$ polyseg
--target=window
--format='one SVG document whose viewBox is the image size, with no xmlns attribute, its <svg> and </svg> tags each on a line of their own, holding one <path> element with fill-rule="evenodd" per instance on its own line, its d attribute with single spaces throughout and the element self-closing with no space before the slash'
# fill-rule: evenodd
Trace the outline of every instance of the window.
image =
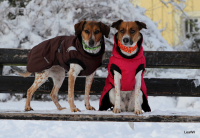
<svg viewBox="0 0 200 138">
<path fill-rule="evenodd" d="M 184 30 L 185 34 L 184 32 L 185 38 L 195 37 L 200 35 L 199 31 L 199 27 L 198 27 L 200 22 L 200 18 L 188 18 L 190 19 L 185 19 L 184 24 Z"/>
</svg>

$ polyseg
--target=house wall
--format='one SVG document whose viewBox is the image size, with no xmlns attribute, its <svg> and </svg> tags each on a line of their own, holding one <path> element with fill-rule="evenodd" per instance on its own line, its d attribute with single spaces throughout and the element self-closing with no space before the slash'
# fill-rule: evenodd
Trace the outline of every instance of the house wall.
<svg viewBox="0 0 200 138">
<path fill-rule="evenodd" d="M 171 46 L 175 46 L 181 43 L 181 39 L 184 39 L 184 30 L 183 21 L 185 17 L 182 12 L 179 11 L 174 9 L 173 8 L 171 4 L 168 4 L 166 5 L 161 2 L 161 0 L 129 0 L 135 5 L 137 5 L 146 9 L 146 13 L 145 14 L 154 21 L 158 23 L 158 29 L 163 29 L 165 30 L 161 33 L 164 38 Z M 184 12 L 189 16 L 187 17 L 200 17 L 200 0 L 186 0 L 185 5 L 187 6 L 184 8 Z M 166 2 L 169 0 L 162 0 Z M 174 0 L 176 1 L 178 0 Z"/>
</svg>

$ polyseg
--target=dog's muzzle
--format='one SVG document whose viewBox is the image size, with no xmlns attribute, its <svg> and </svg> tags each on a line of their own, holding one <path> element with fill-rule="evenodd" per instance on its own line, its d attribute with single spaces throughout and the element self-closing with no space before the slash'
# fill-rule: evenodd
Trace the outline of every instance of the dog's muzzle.
<svg viewBox="0 0 200 138">
<path fill-rule="evenodd" d="M 133 40 L 129 37 L 124 37 L 126 38 L 122 38 L 124 39 L 122 40 L 125 45 L 132 45 L 133 44 Z"/>
<path fill-rule="evenodd" d="M 92 39 L 89 40 L 89 45 L 90 47 L 94 47 L 94 40 Z"/>
</svg>

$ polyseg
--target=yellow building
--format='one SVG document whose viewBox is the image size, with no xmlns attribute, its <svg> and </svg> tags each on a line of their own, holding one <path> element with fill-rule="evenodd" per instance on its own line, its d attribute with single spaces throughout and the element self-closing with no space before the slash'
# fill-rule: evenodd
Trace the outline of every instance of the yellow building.
<svg viewBox="0 0 200 138">
<path fill-rule="evenodd" d="M 189 33 L 190 34 L 195 34 L 195 33 L 198 29 L 195 25 L 194 26 L 195 22 L 200 22 L 200 0 L 184 0 L 187 1 L 183 4 L 185 4 L 184 12 L 181 12 L 181 10 L 176 10 L 170 3 L 166 4 L 164 3 L 170 0 L 167 0 L 130 0 L 135 6 L 138 5 L 139 7 L 143 7 L 147 10 L 145 14 L 154 21 L 159 23 L 158 24 L 158 29 L 165 29 L 162 33 L 162 35 L 167 42 L 172 46 L 177 46 L 175 45 L 181 44 L 181 40 L 183 40 L 187 38 Z M 172 1 L 179 3 L 179 1 L 177 0 L 171 0 Z M 185 12 L 188 15 L 184 15 Z"/>
</svg>

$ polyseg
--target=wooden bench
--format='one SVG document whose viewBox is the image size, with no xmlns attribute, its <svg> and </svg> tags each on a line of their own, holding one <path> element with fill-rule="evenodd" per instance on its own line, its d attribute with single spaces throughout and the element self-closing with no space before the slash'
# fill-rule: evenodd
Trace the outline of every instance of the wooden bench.
<svg viewBox="0 0 200 138">
<path fill-rule="evenodd" d="M 127 115 L 121 116 L 111 114 L 106 116 L 102 115 L 75 114 L 73 115 L 69 114 L 64 117 L 64 115 L 54 114 L 45 114 L 42 118 L 40 115 L 32 114 L 32 118 L 30 116 L 31 113 L 7 112 L 0 112 L 0 119 L 33 119 L 38 120 L 38 119 L 45 120 L 56 120 L 85 121 L 124 121 L 149 122 L 200 122 L 200 116 L 182 116 L 178 115 L 172 116 L 157 116 L 153 115 L 148 119 L 143 116 Z M 27 62 L 27 55 L 30 50 L 24 49 L 6 49 L 0 48 L 0 93 L 26 93 L 27 89 L 31 86 L 34 80 L 34 77 L 29 77 L 25 78 L 18 76 L 2 76 L 2 72 L 3 66 L 8 65 L 6 66 L 13 65 L 25 66 Z M 163 68 L 186 69 L 200 69 L 200 52 L 185 52 L 163 51 L 145 51 L 144 54 L 146 58 L 147 68 Z M 175 79 L 153 78 L 145 78 L 145 82 L 147 87 L 149 97 L 150 96 L 186 96 L 190 97 L 195 96 L 200 97 L 200 87 L 195 87 L 194 79 Z M 103 89 L 105 82 L 105 78 L 101 77 L 95 77 L 91 90 L 91 95 L 100 95 Z M 75 94 L 84 94 L 85 84 L 85 77 L 78 77 L 76 81 L 75 88 Z M 51 79 L 39 88 L 35 94 L 49 94 L 53 86 L 52 80 Z M 66 77 L 60 90 L 58 94 L 67 94 L 68 86 L 68 78 Z M 103 58 L 103 62 L 102 66 L 107 66 L 111 52 L 107 51 Z M 79 119 L 77 118 L 79 115 Z"/>
</svg>

